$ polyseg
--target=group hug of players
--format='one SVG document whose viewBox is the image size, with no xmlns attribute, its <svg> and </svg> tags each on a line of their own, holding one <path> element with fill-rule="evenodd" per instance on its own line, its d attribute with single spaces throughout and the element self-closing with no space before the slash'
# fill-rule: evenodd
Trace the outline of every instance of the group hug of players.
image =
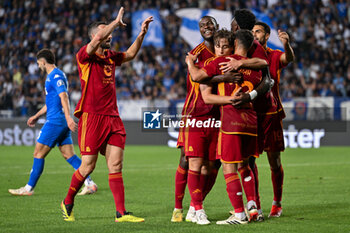
<svg viewBox="0 0 350 233">
<path fill-rule="evenodd" d="M 274 198 L 269 217 L 279 217 L 282 213 L 281 200 L 284 174 L 280 158 L 280 152 L 284 150 L 284 144 L 282 120 L 285 116 L 279 95 L 279 85 L 281 69 L 294 60 L 294 54 L 289 42 L 289 37 L 287 33 L 278 31 L 278 36 L 284 47 L 285 52 L 268 48 L 267 43 L 270 36 L 270 27 L 262 22 L 257 22 L 254 14 L 247 9 L 236 10 L 231 25 L 231 31 L 224 29 L 218 30 L 219 26 L 214 18 L 210 16 L 204 16 L 199 23 L 200 32 L 204 41 L 187 54 L 186 63 L 188 67 L 187 84 L 187 95 L 182 114 L 185 118 L 198 121 L 204 121 L 211 118 L 221 119 L 221 128 L 207 128 L 189 127 L 181 128 L 177 145 L 181 150 L 180 162 L 175 177 L 175 206 L 171 220 L 173 222 L 183 222 L 183 208 L 182 203 L 187 183 L 191 199 L 191 204 L 184 220 L 202 225 L 211 224 L 203 208 L 203 202 L 215 183 L 218 171 L 222 164 L 226 185 L 226 189 L 231 203 L 234 209 L 228 219 L 215 222 L 219 224 L 246 224 L 251 221 L 265 221 L 260 204 L 258 170 L 254 160 L 266 150 L 271 170 Z M 246 207 L 243 202 L 243 189 L 247 202 Z"/>
</svg>

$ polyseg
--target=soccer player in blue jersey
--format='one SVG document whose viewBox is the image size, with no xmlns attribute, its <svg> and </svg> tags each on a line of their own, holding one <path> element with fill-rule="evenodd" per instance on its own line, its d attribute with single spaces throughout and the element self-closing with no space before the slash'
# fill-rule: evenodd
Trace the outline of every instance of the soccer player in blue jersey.
<svg viewBox="0 0 350 233">
<path fill-rule="evenodd" d="M 68 95 L 68 83 L 65 74 L 55 66 L 55 57 L 53 52 L 48 49 L 42 49 L 37 54 L 37 61 L 39 68 L 48 75 L 45 82 L 46 104 L 36 114 L 28 119 L 27 126 L 34 127 L 39 117 L 46 113 L 47 120 L 40 132 L 37 141 L 34 152 L 34 160 L 28 183 L 25 186 L 18 189 L 10 189 L 8 190 L 12 195 L 29 196 L 34 193 L 34 189 L 43 171 L 45 158 L 53 147 L 58 146 L 62 155 L 71 166 L 76 170 L 80 167 L 81 160 L 74 152 L 73 143 L 71 135 L 71 131 L 75 132 L 78 126 L 70 115 L 70 111 Z M 85 186 L 80 195 L 96 193 L 97 189 L 97 186 L 90 177 L 85 180 Z"/>
</svg>

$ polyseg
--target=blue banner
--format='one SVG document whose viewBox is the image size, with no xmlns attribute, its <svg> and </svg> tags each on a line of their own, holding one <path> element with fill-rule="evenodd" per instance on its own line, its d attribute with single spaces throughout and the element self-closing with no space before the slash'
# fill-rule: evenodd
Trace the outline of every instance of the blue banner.
<svg viewBox="0 0 350 233">
<path fill-rule="evenodd" d="M 151 45 L 157 48 L 164 48 L 164 36 L 163 36 L 161 20 L 158 10 L 152 9 L 146 9 L 148 10 L 143 10 L 134 12 L 132 15 L 132 36 L 133 40 L 135 40 L 140 32 L 142 23 L 144 20 L 150 16 L 153 16 L 154 21 L 150 23 L 149 27 L 148 32 L 145 37 L 143 42 L 143 46 L 146 46 Z"/>
</svg>

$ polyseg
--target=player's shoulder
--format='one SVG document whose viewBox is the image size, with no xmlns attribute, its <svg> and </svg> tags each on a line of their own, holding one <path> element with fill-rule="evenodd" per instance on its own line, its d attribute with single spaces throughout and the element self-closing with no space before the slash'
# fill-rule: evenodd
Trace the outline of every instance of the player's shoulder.
<svg viewBox="0 0 350 233">
<path fill-rule="evenodd" d="M 211 51 L 210 50 L 207 46 L 206 46 L 204 42 L 202 42 L 189 52 L 194 55 L 195 55 L 199 53 L 207 53 L 213 56 L 216 55 Z"/>
<path fill-rule="evenodd" d="M 266 51 L 271 54 L 279 54 L 284 53 L 284 52 L 278 49 L 274 49 L 267 47 L 267 50 Z"/>
</svg>

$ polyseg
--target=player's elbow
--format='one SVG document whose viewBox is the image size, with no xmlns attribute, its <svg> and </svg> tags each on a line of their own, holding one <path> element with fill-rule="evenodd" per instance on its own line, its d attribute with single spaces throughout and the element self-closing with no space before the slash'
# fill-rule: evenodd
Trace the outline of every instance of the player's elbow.
<svg viewBox="0 0 350 233">
<path fill-rule="evenodd" d="M 195 74 L 190 76 L 192 77 L 191 78 L 193 82 L 200 82 L 201 81 L 201 77 L 199 75 Z"/>
<path fill-rule="evenodd" d="M 269 65 L 267 61 L 263 59 L 260 59 L 259 62 L 261 68 L 265 68 L 269 66 L 267 65 Z"/>
</svg>

